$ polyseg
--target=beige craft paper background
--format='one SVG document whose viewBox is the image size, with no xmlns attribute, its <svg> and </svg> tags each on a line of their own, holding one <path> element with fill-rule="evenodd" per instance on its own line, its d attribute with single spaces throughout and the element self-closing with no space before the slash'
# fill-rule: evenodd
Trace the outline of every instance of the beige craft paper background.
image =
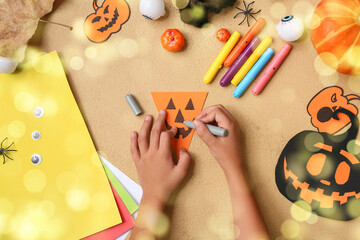
<svg viewBox="0 0 360 240">
<path fill-rule="evenodd" d="M 129 150 L 130 131 L 140 129 L 144 116 L 135 117 L 125 103 L 125 95 L 130 92 L 136 97 L 145 113 L 155 115 L 157 111 L 150 94 L 151 91 L 209 91 L 205 107 L 215 104 L 223 104 L 239 121 L 242 129 L 244 157 L 252 184 L 252 188 L 273 238 L 282 239 L 360 239 L 360 219 L 349 222 L 339 222 L 326 219 L 310 217 L 308 221 L 300 222 L 296 220 L 301 215 L 290 213 L 292 204 L 278 192 L 275 182 L 274 169 L 281 151 L 289 139 L 302 130 L 313 129 L 306 111 L 306 105 L 313 95 L 323 88 L 335 84 L 344 88 L 346 94 L 351 92 L 360 94 L 360 78 L 350 77 L 336 73 L 324 67 L 311 44 L 309 34 L 305 33 L 303 40 L 292 44 L 294 48 L 288 58 L 262 94 L 255 97 L 248 90 L 241 99 L 232 98 L 233 85 L 223 89 L 219 85 L 219 80 L 226 70 L 222 70 L 212 84 L 207 85 L 202 81 L 204 74 L 223 46 L 215 37 L 216 30 L 224 26 L 231 31 L 237 30 L 244 35 L 249 28 L 245 25 L 238 26 L 240 18 L 232 19 L 237 12 L 234 6 L 211 18 L 211 25 L 204 29 L 200 29 L 181 23 L 178 11 L 170 0 L 166 1 L 166 16 L 157 21 L 148 21 L 141 16 L 138 9 L 139 1 L 128 0 L 132 15 L 120 32 L 114 35 L 106 43 L 94 44 L 85 38 L 82 27 L 85 17 L 92 12 L 92 0 L 56 0 L 54 10 L 46 19 L 73 25 L 73 31 L 58 26 L 41 24 L 38 33 L 32 40 L 32 46 L 37 45 L 45 52 L 57 50 L 68 70 L 69 81 L 78 103 L 98 150 L 104 152 L 108 160 L 133 179 L 138 181 L 137 175 Z M 195 134 L 189 151 L 193 158 L 193 168 L 192 175 L 176 199 L 171 222 L 171 240 L 194 239 L 229 239 L 233 237 L 230 223 L 232 219 L 231 204 L 226 180 L 222 171 L 202 141 Z M 293 14 L 307 21 L 318 1 L 308 1 L 288 0 L 284 1 L 264 0 L 257 0 L 253 7 L 262 10 L 258 16 L 264 17 L 267 21 L 266 27 L 261 31 L 260 38 L 270 34 L 274 39 L 273 47 L 276 53 L 284 43 L 277 35 L 275 26 L 282 16 Z M 185 49 L 178 53 L 170 53 L 161 48 L 160 35 L 168 28 L 178 28 L 185 36 L 187 43 Z M 239 0 L 235 6 L 241 5 Z"/>
</svg>

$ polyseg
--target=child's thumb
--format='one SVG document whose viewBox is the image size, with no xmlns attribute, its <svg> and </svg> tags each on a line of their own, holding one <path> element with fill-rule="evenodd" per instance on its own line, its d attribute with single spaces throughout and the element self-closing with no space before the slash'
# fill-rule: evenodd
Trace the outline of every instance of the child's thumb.
<svg viewBox="0 0 360 240">
<path fill-rule="evenodd" d="M 206 126 L 205 123 L 200 120 L 194 120 L 194 126 L 195 124 L 196 131 L 199 137 L 210 147 L 216 142 L 216 137 L 211 134 L 209 130 Z"/>
</svg>

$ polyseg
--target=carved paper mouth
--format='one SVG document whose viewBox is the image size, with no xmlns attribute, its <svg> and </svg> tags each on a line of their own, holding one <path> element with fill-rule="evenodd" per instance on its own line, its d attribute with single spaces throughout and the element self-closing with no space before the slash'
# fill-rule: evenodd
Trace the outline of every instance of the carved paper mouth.
<svg viewBox="0 0 360 240">
<path fill-rule="evenodd" d="M 190 128 L 187 129 L 189 130 L 185 130 L 185 128 L 178 128 L 176 135 L 175 134 L 174 138 L 179 139 L 180 136 L 182 136 L 182 139 L 186 138 L 190 133 L 193 130 Z M 173 127 L 172 126 L 171 127 L 165 119 L 165 121 L 166 129 L 169 130 Z"/>
<path fill-rule="evenodd" d="M 313 200 L 315 200 L 320 203 L 320 208 L 333 208 L 335 200 L 336 201 L 340 203 L 340 205 L 341 205 L 348 202 L 348 198 L 353 197 L 359 198 L 360 196 L 360 192 L 356 193 L 355 191 L 345 193 L 341 196 L 339 192 L 334 192 L 333 191 L 331 195 L 328 195 L 324 194 L 324 189 L 318 188 L 314 191 L 309 189 L 309 184 L 305 182 L 300 182 L 297 177 L 291 170 L 287 170 L 287 166 L 286 157 L 284 157 L 284 168 L 285 180 L 289 178 L 293 180 L 292 185 L 297 191 L 300 187 L 300 198 L 307 202 L 307 203 L 312 204 Z"/>
<path fill-rule="evenodd" d="M 102 32 L 103 32 L 107 30 L 113 26 L 116 22 L 119 16 L 117 9 L 117 7 L 114 12 L 114 14 L 112 20 L 106 25 L 105 26 L 98 29 L 96 30 Z"/>
</svg>

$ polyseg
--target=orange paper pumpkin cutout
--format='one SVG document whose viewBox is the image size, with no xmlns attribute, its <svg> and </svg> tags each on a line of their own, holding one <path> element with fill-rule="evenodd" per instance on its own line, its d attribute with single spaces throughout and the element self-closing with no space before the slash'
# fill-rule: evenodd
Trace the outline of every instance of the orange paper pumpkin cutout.
<svg viewBox="0 0 360 240">
<path fill-rule="evenodd" d="M 355 99 L 360 99 L 360 97 L 356 95 L 351 94 L 346 96 L 343 95 L 343 91 L 340 87 L 335 86 L 324 89 L 314 96 L 307 106 L 307 110 L 311 118 L 312 125 L 317 128 L 319 132 L 324 132 L 329 134 L 333 134 L 340 130 L 350 123 L 350 117 L 343 113 L 338 113 L 338 119 L 333 117 L 335 111 L 339 109 L 345 109 L 351 111 L 354 115 L 358 115 L 358 109 L 352 104 L 348 101 Z"/>
<path fill-rule="evenodd" d="M 130 8 L 125 0 L 105 0 L 100 8 L 97 5 L 96 0 L 93 1 L 93 7 L 96 12 L 91 14 L 85 19 L 84 29 L 85 33 L 89 40 L 96 42 L 102 42 L 106 40 L 114 33 L 118 32 L 121 28 L 124 23 L 129 19 L 130 15 Z"/>
<path fill-rule="evenodd" d="M 167 114 L 165 122 L 165 126 L 167 130 L 171 129 L 172 125 L 178 128 L 178 132 L 172 141 L 172 145 L 175 152 L 178 155 L 180 149 L 184 147 L 187 151 L 195 130 L 190 129 L 181 122 L 189 120 L 193 120 L 199 115 L 201 111 L 207 96 L 207 92 L 151 92 L 152 96 L 158 111 L 162 110 L 166 110 Z"/>
</svg>

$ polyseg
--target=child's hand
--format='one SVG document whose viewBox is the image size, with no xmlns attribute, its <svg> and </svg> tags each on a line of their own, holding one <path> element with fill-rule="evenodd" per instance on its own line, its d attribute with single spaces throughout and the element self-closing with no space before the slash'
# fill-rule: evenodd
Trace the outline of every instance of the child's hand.
<svg viewBox="0 0 360 240">
<path fill-rule="evenodd" d="M 241 158 L 240 135 L 239 124 L 225 108 L 221 105 L 215 105 L 207 108 L 202 111 L 198 116 L 194 122 L 196 129 L 196 131 L 200 138 L 206 143 L 214 157 L 218 162 L 226 174 L 229 170 L 241 168 Z M 228 130 L 228 136 L 224 137 L 217 137 L 211 134 L 205 125 L 205 124 L 213 124 Z"/>
<path fill-rule="evenodd" d="M 174 164 L 171 147 L 171 140 L 176 134 L 177 130 L 175 126 L 170 131 L 162 131 L 164 124 L 166 114 L 165 110 L 161 110 L 158 117 L 152 128 L 152 117 L 147 115 L 138 136 L 137 132 L 132 132 L 131 141 L 131 151 L 138 173 L 140 183 L 143 189 L 143 199 L 160 204 L 163 206 L 174 191 L 185 177 L 190 163 L 190 155 L 183 149 L 180 150 L 178 165 Z"/>
</svg>

